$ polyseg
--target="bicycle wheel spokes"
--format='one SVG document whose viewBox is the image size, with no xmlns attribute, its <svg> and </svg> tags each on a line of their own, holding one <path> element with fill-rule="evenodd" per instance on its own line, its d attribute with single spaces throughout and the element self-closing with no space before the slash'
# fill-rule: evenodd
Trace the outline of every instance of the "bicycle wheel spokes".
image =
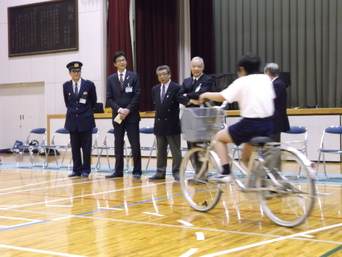
<svg viewBox="0 0 342 257">
<path fill-rule="evenodd" d="M 311 172 L 310 168 L 306 166 L 300 156 L 295 152 L 289 149 L 278 148 L 279 152 L 274 152 L 265 158 L 267 162 L 265 166 L 272 174 L 276 178 L 278 183 L 275 183 L 272 179 L 263 177 L 257 180 L 257 187 L 269 188 L 269 191 L 261 191 L 259 195 L 259 200 L 265 214 L 274 222 L 279 225 L 287 227 L 293 227 L 298 225 L 305 221 L 310 214 L 314 204 L 315 189 L 313 179 L 311 179 Z M 298 181 L 290 181 L 285 177 L 284 173 L 291 172 L 298 172 L 299 169 L 306 176 L 306 180 L 300 184 Z"/>
<path fill-rule="evenodd" d="M 221 191 L 219 185 L 208 181 L 208 177 L 213 175 L 217 173 L 216 163 L 209 158 L 208 159 L 204 158 L 205 156 L 205 149 L 201 148 L 192 148 L 186 155 L 183 159 L 180 170 L 180 183 L 183 194 L 185 199 L 190 206 L 199 211 L 207 211 L 213 208 L 217 203 L 220 197 Z M 195 160 L 197 160 L 197 165 L 195 164 Z M 201 172 L 198 174 L 199 170 Z"/>
</svg>

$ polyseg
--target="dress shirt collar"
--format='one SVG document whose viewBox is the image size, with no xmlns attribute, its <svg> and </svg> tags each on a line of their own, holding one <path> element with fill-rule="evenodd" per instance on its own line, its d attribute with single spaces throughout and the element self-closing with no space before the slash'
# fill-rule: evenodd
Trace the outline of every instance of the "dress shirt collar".
<svg viewBox="0 0 342 257">
<path fill-rule="evenodd" d="M 79 80 L 75 82 L 75 81 L 72 80 L 73 87 L 75 90 L 75 86 L 77 82 L 78 90 L 80 90 L 81 84 L 81 79 L 79 79 Z"/>
<path fill-rule="evenodd" d="M 198 81 L 203 74 L 202 72 L 201 75 L 198 77 L 194 77 L 193 75 L 193 79 L 197 81 Z"/>
<path fill-rule="evenodd" d="M 275 79 L 276 80 L 279 76 L 277 76 L 273 78 L 271 82 L 273 83 Z"/>
<path fill-rule="evenodd" d="M 122 72 L 123 76 L 123 79 L 125 79 L 126 75 L 126 69 Z M 121 72 L 117 71 L 118 76 L 120 79 L 120 76 Z"/>
<path fill-rule="evenodd" d="M 166 92 L 168 88 L 171 81 L 170 79 L 165 85 L 165 92 Z M 164 84 L 161 84 L 161 88 L 162 86 Z"/>
</svg>

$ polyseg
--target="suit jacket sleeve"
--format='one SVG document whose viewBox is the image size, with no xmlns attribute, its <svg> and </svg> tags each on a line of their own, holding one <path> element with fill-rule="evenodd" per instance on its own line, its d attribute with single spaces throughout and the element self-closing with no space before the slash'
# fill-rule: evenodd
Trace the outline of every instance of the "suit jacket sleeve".
<svg viewBox="0 0 342 257">
<path fill-rule="evenodd" d="M 190 98 L 184 96 L 184 94 L 188 94 L 190 92 L 191 88 L 191 83 L 192 79 L 191 77 L 184 80 L 181 86 L 181 88 L 178 94 L 178 99 L 179 103 L 180 103 L 186 106 L 189 103 L 190 99 Z"/>
<path fill-rule="evenodd" d="M 203 74 L 200 78 L 197 83 L 200 83 L 200 90 L 196 92 L 194 91 L 187 94 L 187 96 L 191 99 L 193 99 L 198 100 L 200 95 L 206 92 L 210 92 L 212 91 L 212 87 L 214 80 L 209 76 L 205 74 Z"/>
</svg>

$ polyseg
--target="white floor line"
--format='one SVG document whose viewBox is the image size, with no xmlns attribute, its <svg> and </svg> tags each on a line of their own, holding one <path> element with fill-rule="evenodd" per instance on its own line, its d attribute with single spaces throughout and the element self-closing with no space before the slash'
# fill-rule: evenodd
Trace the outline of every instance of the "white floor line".
<svg viewBox="0 0 342 257">
<path fill-rule="evenodd" d="M 192 248 L 185 253 L 180 256 L 181 257 L 188 257 L 192 255 L 198 251 L 198 248 Z"/>
<path fill-rule="evenodd" d="M 52 183 L 54 182 L 66 180 L 67 179 L 57 179 L 59 180 L 46 181 L 38 183 L 30 184 L 23 185 L 19 186 L 6 188 L 0 189 L 0 191 L 5 191 L 14 189 L 19 188 L 31 186 L 34 186 L 43 184 Z"/>
<path fill-rule="evenodd" d="M 142 212 L 145 214 L 157 216 L 161 216 L 159 217 L 166 216 L 161 214 L 156 213 L 146 212 Z"/>
<path fill-rule="evenodd" d="M 342 223 L 338 223 L 340 224 L 337 224 L 312 230 L 307 231 L 290 235 L 283 237 L 277 238 L 270 240 L 265 241 L 257 243 L 244 246 L 231 249 L 215 253 L 201 256 L 202 257 L 211 257 L 218 256 L 243 250 L 249 249 L 251 248 L 260 246 L 273 243 L 279 241 L 287 240 L 288 239 L 292 239 L 298 237 L 305 236 L 305 235 L 317 232 L 334 228 L 342 226 Z"/>
<path fill-rule="evenodd" d="M 47 201 L 38 202 L 27 204 L 22 205 L 18 205 L 14 207 L 6 208 L 2 208 L 6 210 L 10 209 L 19 208 L 37 205 L 41 204 L 45 204 L 59 201 L 64 200 L 77 199 L 77 198 L 93 196 L 98 195 L 106 194 L 111 193 L 128 190 L 135 189 L 139 189 L 141 188 L 154 186 L 159 184 L 158 182 L 158 184 L 150 185 L 145 185 L 127 188 L 118 189 L 114 190 L 105 191 L 97 193 L 93 193 L 85 195 L 74 196 L 67 198 L 63 198 Z M 161 183 L 160 184 L 173 183 L 173 181 L 169 182 Z M 12 193 L 19 193 L 17 192 L 9 192 L 9 194 Z M 89 181 L 87 182 L 81 182 L 84 183 L 89 183 Z M 63 186 L 68 186 L 66 185 L 60 185 Z M 30 191 L 28 190 L 23 190 L 26 191 Z M 76 184 L 72 184 L 70 185 L 74 185 Z M 24 191 L 20 191 L 18 192 L 22 192 Z M 42 189 L 47 189 L 45 188 L 44 188 Z M 37 190 L 35 189 L 34 189 L 32 190 Z M 1 192 L 0 194 L 1 196 Z"/>
<path fill-rule="evenodd" d="M 0 195 L 6 195 L 10 194 L 26 192 L 30 191 L 45 190 L 48 188 L 46 187 L 40 187 L 38 188 L 34 188 L 22 190 L 6 192 L 2 193 L 0 193 Z M 72 186 L 72 187 L 77 184 L 77 185 L 81 184 L 85 184 L 90 182 L 88 181 L 84 181 L 80 183 L 74 183 L 61 185 L 55 186 L 51 186 L 47 187 L 52 189 L 55 188 L 65 187 L 68 186 Z M 55 181 L 51 181 L 48 183 L 52 183 Z M 29 186 L 33 185 L 35 184 L 32 184 Z M 27 186 L 28 185 L 24 186 L 27 187 Z M 38 184 L 40 184 L 39 182 Z"/>
<path fill-rule="evenodd" d="M 21 251 L 30 252 L 40 253 L 54 255 L 58 256 L 73 257 L 85 257 L 85 256 L 69 254 L 55 252 L 42 250 L 35 249 L 29 248 L 19 247 L 7 245 L 4 245 L 0 244 L 0 248 L 3 248 L 17 250 Z"/>
<path fill-rule="evenodd" d="M 199 240 L 205 240 L 205 236 L 203 232 L 196 232 L 196 233 L 197 240 L 201 241 Z"/>
<path fill-rule="evenodd" d="M 146 222 L 115 219 L 99 217 L 86 216 L 68 215 L 52 213 L 39 212 L 22 210 L 11 210 L 9 211 L 20 212 L 36 213 L 49 215 L 64 216 L 60 218 L 52 219 L 50 221 L 56 221 L 60 219 L 71 218 L 80 218 L 96 220 L 103 220 L 117 222 L 122 222 L 127 223 L 157 226 L 165 227 L 182 228 L 192 229 L 205 231 L 229 233 L 247 235 L 253 235 L 263 237 L 272 237 L 272 238 L 276 237 L 277 239 L 276 241 L 284 240 L 288 238 L 296 240 L 303 240 L 313 242 L 320 242 L 333 244 L 342 245 L 342 243 L 333 241 L 320 240 L 305 238 L 301 238 L 301 236 L 305 236 L 305 234 L 309 234 L 314 232 L 318 232 L 318 231 L 332 228 L 342 226 L 342 224 L 339 224 L 328 227 L 324 227 L 319 229 L 308 231 L 301 233 L 295 234 L 286 238 L 280 236 L 264 234 L 245 232 L 234 231 L 219 229 L 186 226 L 182 225 L 177 225 L 158 223 Z M 215 255 L 207 255 L 210 256 L 217 256 Z M 273 241 L 270 240 L 266 242 Z"/>
<path fill-rule="evenodd" d="M 0 216 L 0 219 L 6 219 L 19 220 L 30 221 L 35 222 L 40 221 L 42 220 L 32 219 L 20 218 L 12 217 L 4 216 Z"/>
<path fill-rule="evenodd" d="M 176 220 L 186 226 L 190 226 L 188 227 L 193 226 L 194 226 L 194 225 L 188 222 L 181 220 Z"/>
</svg>

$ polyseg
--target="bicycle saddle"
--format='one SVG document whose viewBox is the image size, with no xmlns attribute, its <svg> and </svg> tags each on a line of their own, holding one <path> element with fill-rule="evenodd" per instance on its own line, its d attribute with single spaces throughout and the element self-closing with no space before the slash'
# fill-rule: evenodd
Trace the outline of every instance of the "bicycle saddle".
<svg viewBox="0 0 342 257">
<path fill-rule="evenodd" d="M 255 137 L 250 140 L 249 143 L 250 144 L 253 146 L 261 146 L 266 143 L 270 142 L 274 142 L 273 141 L 270 137 L 262 136 L 258 136 L 260 137 Z"/>
</svg>

